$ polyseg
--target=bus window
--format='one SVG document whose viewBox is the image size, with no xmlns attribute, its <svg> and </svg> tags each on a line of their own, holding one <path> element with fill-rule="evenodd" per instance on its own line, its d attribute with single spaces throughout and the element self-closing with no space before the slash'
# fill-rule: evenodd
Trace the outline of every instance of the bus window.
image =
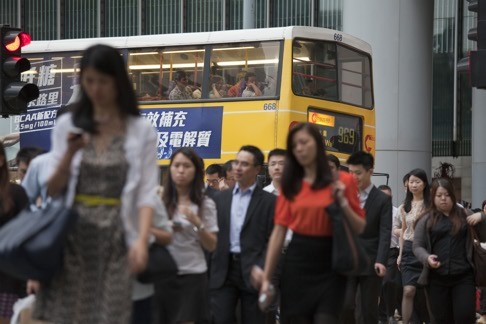
<svg viewBox="0 0 486 324">
<path fill-rule="evenodd" d="M 338 45 L 337 47 L 339 67 L 339 75 L 341 99 L 344 102 L 359 106 L 370 108 L 372 107 L 372 100 L 371 77 L 370 70 L 371 66 L 369 57 L 365 55 L 342 46 Z"/>
<path fill-rule="evenodd" d="M 201 88 L 203 76 L 204 60 L 204 47 L 190 46 L 192 47 L 178 47 L 158 49 L 129 49 L 128 66 L 139 101 L 169 100 L 193 100 L 201 98 Z"/>
<path fill-rule="evenodd" d="M 244 98 L 259 97 L 272 97 L 276 95 L 280 48 L 280 42 L 276 41 L 263 42 L 245 43 L 221 45 L 213 45 L 211 49 L 211 79 L 208 90 L 210 98 L 227 98 L 240 97 Z"/>
<path fill-rule="evenodd" d="M 334 43 L 321 41 L 295 40 L 293 46 L 293 90 L 295 94 L 312 97 L 317 97 L 332 100 L 338 100 L 337 78 L 336 57 L 336 46 Z"/>
</svg>

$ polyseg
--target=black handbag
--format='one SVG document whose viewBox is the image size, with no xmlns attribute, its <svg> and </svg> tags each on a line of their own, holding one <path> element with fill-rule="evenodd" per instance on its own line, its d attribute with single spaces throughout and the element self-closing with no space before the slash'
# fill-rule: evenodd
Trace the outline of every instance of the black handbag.
<svg viewBox="0 0 486 324">
<path fill-rule="evenodd" d="M 154 283 L 162 279 L 174 276 L 178 273 L 178 269 L 176 264 L 173 258 L 170 253 L 166 247 L 156 243 L 152 243 L 149 247 L 148 255 L 149 253 L 148 261 L 146 269 L 137 276 L 138 281 L 146 284 L 150 283 Z"/>
<path fill-rule="evenodd" d="M 481 287 L 486 287 L 486 250 L 482 247 L 476 231 L 472 226 L 468 226 L 469 233 L 469 237 L 468 239 L 472 240 L 473 252 L 472 256 L 472 260 L 474 265 L 474 274 L 476 286 Z"/>
<path fill-rule="evenodd" d="M 429 285 L 429 283 L 430 269 L 428 265 L 423 265 L 423 267 L 420 275 L 418 279 L 417 280 L 417 286 L 420 287 L 425 287 Z M 423 216 L 428 218 L 425 221 L 425 226 L 424 224 L 426 231 L 425 235 L 426 241 L 426 249 L 429 254 L 432 253 L 432 246 L 431 242 L 430 233 L 427 226 L 430 216 Z"/>
<path fill-rule="evenodd" d="M 45 282 L 50 280 L 53 276 L 59 272 L 62 267 L 64 247 L 67 235 L 74 225 L 77 219 L 77 213 L 65 206 L 64 200 L 56 200 L 48 203 L 44 209 L 33 211 L 26 209 L 21 212 L 12 220 L 3 226 L 0 230 L 0 271 L 22 280 L 33 279 Z"/>
<path fill-rule="evenodd" d="M 335 202 L 334 202 L 325 208 L 328 216 L 331 218 L 333 231 L 332 252 L 332 266 L 333 270 L 340 274 L 348 276 L 356 276 L 364 273 L 370 266 L 370 260 L 364 248 L 359 244 L 357 234 L 353 233 L 341 207 Z"/>
</svg>

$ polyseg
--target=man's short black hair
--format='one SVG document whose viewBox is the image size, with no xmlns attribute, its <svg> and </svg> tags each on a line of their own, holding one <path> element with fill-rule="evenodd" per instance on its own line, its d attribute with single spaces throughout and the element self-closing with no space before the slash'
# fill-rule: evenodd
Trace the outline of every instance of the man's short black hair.
<svg viewBox="0 0 486 324">
<path fill-rule="evenodd" d="M 274 156 L 285 156 L 286 154 L 286 150 L 284 149 L 278 148 L 274 148 L 276 149 L 271 150 L 268 155 L 268 161 L 270 161 L 270 158 Z"/>
<path fill-rule="evenodd" d="M 387 185 L 381 184 L 383 185 L 381 185 L 377 187 L 378 189 L 384 191 L 382 190 L 386 190 L 392 192 L 391 188 Z"/>
<path fill-rule="evenodd" d="M 208 166 L 205 171 L 206 174 L 209 175 L 217 173 L 219 178 L 223 177 L 223 168 L 221 165 L 217 164 L 212 164 Z"/>
<path fill-rule="evenodd" d="M 187 78 L 187 76 L 186 72 L 182 70 L 177 70 L 179 71 L 176 71 L 174 75 L 174 79 L 175 81 L 179 81 L 183 79 L 183 78 Z"/>
<path fill-rule="evenodd" d="M 245 75 L 244 79 L 246 80 L 244 81 L 248 81 L 250 77 L 256 77 L 256 74 L 252 72 L 247 72 Z"/>
<path fill-rule="evenodd" d="M 228 160 L 228 161 L 224 163 L 222 167 L 223 171 L 223 177 L 226 178 L 227 174 L 227 172 L 231 172 L 233 169 L 233 161 L 235 160 Z"/>
<path fill-rule="evenodd" d="M 29 165 L 32 159 L 33 159 L 39 155 L 44 153 L 46 152 L 42 149 L 38 147 L 22 147 L 18 152 L 16 156 L 16 162 L 18 166 L 20 162 L 26 163 L 25 164 Z"/>
<path fill-rule="evenodd" d="M 354 153 L 348 158 L 347 163 L 349 165 L 353 165 L 358 166 L 356 165 L 361 165 L 367 170 L 374 168 L 374 159 L 372 155 L 371 154 L 364 151 L 359 151 Z"/>
<path fill-rule="evenodd" d="M 339 160 L 336 156 L 332 154 L 328 154 L 327 156 L 328 160 L 329 161 L 335 164 L 335 165 L 338 171 L 339 170 L 340 170 L 341 165 Z"/>
<path fill-rule="evenodd" d="M 252 154 L 254 158 L 254 165 L 257 166 L 262 166 L 264 162 L 264 156 L 262 152 L 258 147 L 251 145 L 245 145 L 241 147 L 239 151 L 244 151 L 248 152 Z"/>
</svg>

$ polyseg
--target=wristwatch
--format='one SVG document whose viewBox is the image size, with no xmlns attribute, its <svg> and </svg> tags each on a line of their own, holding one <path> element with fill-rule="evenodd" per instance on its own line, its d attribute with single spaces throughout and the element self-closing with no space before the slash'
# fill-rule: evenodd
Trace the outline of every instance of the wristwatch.
<svg viewBox="0 0 486 324">
<path fill-rule="evenodd" d="M 199 226 L 194 226 L 193 229 L 193 231 L 197 233 L 203 230 L 204 230 L 205 226 L 204 228 L 204 224 L 200 223 L 202 224 L 198 227 Z"/>
</svg>

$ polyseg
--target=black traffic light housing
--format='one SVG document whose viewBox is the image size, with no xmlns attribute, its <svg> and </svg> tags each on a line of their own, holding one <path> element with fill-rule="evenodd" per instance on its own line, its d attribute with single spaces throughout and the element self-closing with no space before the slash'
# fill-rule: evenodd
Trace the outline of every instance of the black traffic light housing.
<svg viewBox="0 0 486 324">
<path fill-rule="evenodd" d="M 29 101 L 36 99 L 39 95 L 39 90 L 37 86 L 33 84 L 19 81 L 21 73 L 30 69 L 30 63 L 28 59 L 21 57 L 21 48 L 30 43 L 30 36 L 18 28 L 11 27 L 7 25 L 0 25 L 0 52 L 1 56 L 0 61 L 0 116 L 7 117 L 10 115 L 18 115 L 27 111 L 27 105 Z"/>
<path fill-rule="evenodd" d="M 469 62 L 471 77 L 471 86 L 481 89 L 486 89 L 486 0 L 469 0 L 468 10 L 477 13 L 477 23 L 476 27 L 470 29 L 468 33 L 468 39 L 477 42 L 477 51 L 470 51 L 470 62 Z"/>
</svg>

